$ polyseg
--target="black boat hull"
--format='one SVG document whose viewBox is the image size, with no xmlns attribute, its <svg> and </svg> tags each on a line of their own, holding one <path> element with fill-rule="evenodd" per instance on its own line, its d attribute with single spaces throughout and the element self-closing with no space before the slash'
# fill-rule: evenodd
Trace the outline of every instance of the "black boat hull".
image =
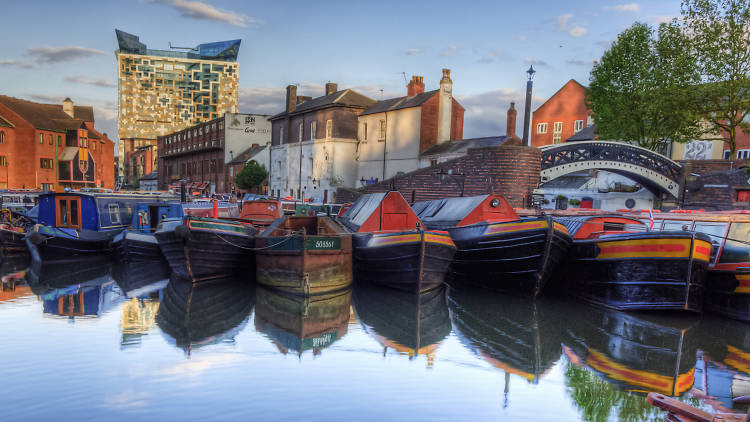
<svg viewBox="0 0 750 422">
<path fill-rule="evenodd" d="M 454 245 L 447 233 L 425 232 L 423 241 L 421 233 L 415 231 L 381 234 L 353 234 L 355 277 L 357 281 L 362 281 L 410 292 L 419 293 L 434 289 L 442 285 L 456 250 Z"/>
<path fill-rule="evenodd" d="M 116 236 L 112 241 L 112 245 L 119 261 L 126 262 L 157 261 L 163 261 L 164 257 L 157 240 L 153 234 L 137 233 L 126 230 Z"/>
<path fill-rule="evenodd" d="M 23 255 L 28 256 L 28 250 L 24 241 L 25 233 L 13 231 L 12 230 L 0 229 L 0 258 L 9 258 Z"/>
<path fill-rule="evenodd" d="M 745 322 L 750 322 L 750 288 L 743 284 L 750 282 L 750 273 L 743 269 L 739 271 L 722 271 L 708 270 L 706 278 L 706 285 L 704 295 L 704 304 L 705 310 L 714 313 Z"/>
<path fill-rule="evenodd" d="M 570 246 L 571 240 L 565 227 L 546 218 L 538 218 L 526 220 L 500 223 L 483 223 L 447 229 L 458 249 L 451 267 L 451 281 L 460 284 L 470 284 L 498 291 L 518 293 L 528 295 L 537 295 L 541 293 L 546 283 L 563 258 Z"/>
<path fill-rule="evenodd" d="M 710 250 L 710 243 L 703 236 L 686 233 L 650 232 L 652 233 L 623 234 L 599 239 L 574 241 L 571 260 L 565 273 L 570 277 L 566 282 L 567 288 L 571 294 L 591 303 L 620 310 L 680 310 L 700 312 L 703 306 L 704 283 Z"/>
<path fill-rule="evenodd" d="M 42 227 L 37 231 L 29 232 L 25 238 L 25 242 L 33 260 L 42 262 L 59 264 L 75 262 L 99 256 L 110 256 L 113 252 L 111 241 L 114 236 L 118 234 L 119 230 L 100 232 L 85 230 L 76 231 L 74 236 L 51 227 Z"/>
<path fill-rule="evenodd" d="M 177 224 L 156 232 L 155 236 L 162 252 L 173 272 L 182 278 L 197 282 L 236 275 L 241 275 L 254 280 L 255 256 L 253 251 L 254 245 L 254 238 L 248 231 L 232 231 L 205 229 L 198 227 L 201 222 L 208 219 L 186 218 L 185 224 Z M 210 224 L 226 224 L 232 226 L 238 226 L 238 224 L 226 223 L 215 220 L 210 220 Z"/>
</svg>

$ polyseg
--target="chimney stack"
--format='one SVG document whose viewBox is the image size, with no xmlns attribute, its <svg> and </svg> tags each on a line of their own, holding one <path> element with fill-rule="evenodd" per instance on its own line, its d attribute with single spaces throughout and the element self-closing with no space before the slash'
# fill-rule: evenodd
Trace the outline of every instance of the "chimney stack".
<svg viewBox="0 0 750 422">
<path fill-rule="evenodd" d="M 286 112 L 288 113 L 295 112 L 297 103 L 296 100 L 297 96 L 296 93 L 297 89 L 296 85 L 288 85 L 286 89 L 287 94 L 286 99 Z"/>
<path fill-rule="evenodd" d="M 336 83 L 332 83 L 330 82 L 325 84 L 325 95 L 329 95 L 337 91 L 338 91 L 338 87 Z"/>
<path fill-rule="evenodd" d="M 68 97 L 67 97 L 63 100 L 62 105 L 63 112 L 64 112 L 72 118 L 75 118 L 74 114 L 74 110 L 73 101 Z"/>
<path fill-rule="evenodd" d="M 423 80 L 423 76 L 414 75 L 411 80 L 407 86 L 407 97 L 411 97 L 415 96 L 424 92 L 425 88 Z"/>
<path fill-rule="evenodd" d="M 437 139 L 437 143 L 440 143 L 451 140 L 451 126 L 452 104 L 453 100 L 452 95 L 452 81 L 450 77 L 450 70 L 444 68 L 442 71 L 442 77 L 440 81 L 438 118 Z"/>
<path fill-rule="evenodd" d="M 510 138 L 516 136 L 516 124 L 517 112 L 515 108 L 515 103 L 511 101 L 510 106 L 507 112 L 506 132 L 506 136 Z"/>
</svg>

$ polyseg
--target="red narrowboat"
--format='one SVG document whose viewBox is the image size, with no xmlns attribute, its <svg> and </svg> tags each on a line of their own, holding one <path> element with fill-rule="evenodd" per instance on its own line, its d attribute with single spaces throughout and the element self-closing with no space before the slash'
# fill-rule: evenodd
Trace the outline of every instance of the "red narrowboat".
<svg viewBox="0 0 750 422">
<path fill-rule="evenodd" d="M 420 220 L 400 193 L 395 191 L 384 193 L 366 194 L 357 199 L 339 220 L 345 227 L 353 233 L 354 263 L 356 279 L 410 292 L 421 293 L 441 286 L 456 250 L 455 246 L 448 232 L 437 230 L 424 230 Z"/>
<path fill-rule="evenodd" d="M 428 230 L 447 230 L 457 248 L 451 268 L 453 279 L 458 282 L 464 282 L 495 290 L 515 292 L 531 295 L 538 295 L 568 250 L 571 240 L 566 228 L 548 217 L 520 218 L 504 198 L 499 195 L 490 194 L 481 196 L 451 198 L 414 203 L 413 209 Z"/>
</svg>

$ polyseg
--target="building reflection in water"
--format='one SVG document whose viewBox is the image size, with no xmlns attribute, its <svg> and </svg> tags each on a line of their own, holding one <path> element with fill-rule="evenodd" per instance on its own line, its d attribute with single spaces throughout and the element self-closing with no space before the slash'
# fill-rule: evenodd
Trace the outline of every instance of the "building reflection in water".
<svg viewBox="0 0 750 422">
<path fill-rule="evenodd" d="M 10 301 L 19 298 L 31 295 L 32 293 L 30 288 L 26 283 L 25 279 L 26 271 L 15 271 L 17 272 L 5 273 L 0 277 L 1 286 L 0 295 L 0 302 Z"/>
<path fill-rule="evenodd" d="M 187 280 L 173 276 L 162 293 L 161 301 L 156 316 L 156 322 L 170 343 L 184 350 L 189 357 L 191 351 L 207 345 L 222 343 L 233 343 L 235 335 L 244 327 L 255 303 L 254 285 L 246 281 L 228 278 L 215 280 L 209 282 L 194 284 Z"/>
<path fill-rule="evenodd" d="M 113 268 L 113 275 L 117 284 L 127 299 L 122 305 L 121 318 L 121 348 L 135 347 L 140 346 L 142 338 L 155 324 L 160 302 L 161 290 L 167 285 L 170 275 L 170 268 L 163 260 L 150 262 L 118 263 Z"/>
<path fill-rule="evenodd" d="M 436 351 L 442 341 L 450 334 L 451 326 L 447 304 L 445 286 L 420 294 L 415 294 L 358 282 L 354 289 L 354 310 L 364 330 L 384 346 L 383 355 L 387 354 L 389 348 L 412 359 L 420 355 L 426 355 L 428 368 L 433 368 Z"/>
<path fill-rule="evenodd" d="M 256 291 L 257 301 L 255 315 L 255 329 L 264 334 L 274 343 L 281 353 L 286 354 L 293 352 L 301 358 L 304 351 L 312 350 L 313 355 L 320 355 L 323 349 L 327 348 L 347 334 L 350 315 L 351 289 L 326 294 L 303 297 L 288 294 L 258 285 Z"/>
</svg>

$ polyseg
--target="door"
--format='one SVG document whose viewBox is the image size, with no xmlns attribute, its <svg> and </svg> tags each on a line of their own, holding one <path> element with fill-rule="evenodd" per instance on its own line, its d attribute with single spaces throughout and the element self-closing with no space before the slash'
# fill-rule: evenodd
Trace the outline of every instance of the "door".
<svg viewBox="0 0 750 422">
<path fill-rule="evenodd" d="M 154 232 L 156 229 L 160 220 L 160 208 L 162 211 L 162 213 L 165 213 L 164 209 L 167 207 L 149 206 L 149 219 L 148 232 Z"/>
<path fill-rule="evenodd" d="M 81 228 L 80 197 L 72 196 L 58 196 L 56 199 L 56 226 L 62 228 L 68 228 L 79 229 Z"/>
</svg>

